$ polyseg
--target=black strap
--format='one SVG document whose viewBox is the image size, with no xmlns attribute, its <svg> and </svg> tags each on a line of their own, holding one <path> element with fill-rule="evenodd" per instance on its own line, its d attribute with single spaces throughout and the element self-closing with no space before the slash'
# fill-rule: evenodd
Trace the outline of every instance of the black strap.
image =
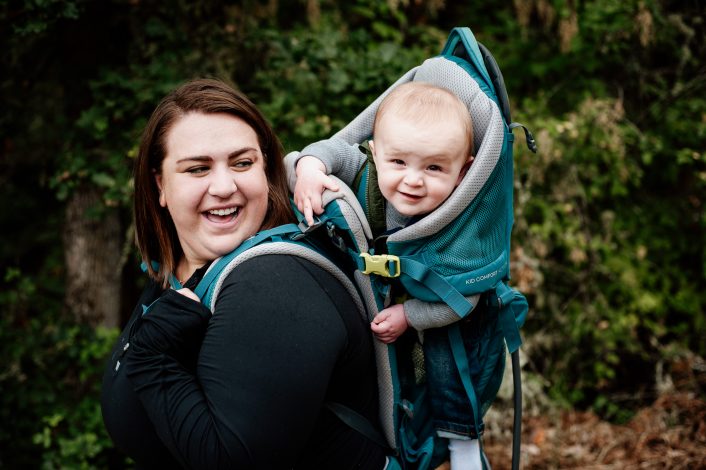
<svg viewBox="0 0 706 470">
<path fill-rule="evenodd" d="M 534 153 L 538 152 L 537 151 L 537 145 L 533 135 L 529 129 L 521 123 L 514 122 L 509 125 L 509 129 L 512 133 L 512 130 L 519 127 L 523 129 L 525 134 L 526 142 L 528 149 Z"/>
<path fill-rule="evenodd" d="M 373 426 L 369 420 L 354 410 L 342 404 L 334 402 L 326 402 L 325 406 L 331 411 L 344 423 L 364 436 L 388 451 L 392 450 L 386 440 L 378 430 Z"/>
</svg>

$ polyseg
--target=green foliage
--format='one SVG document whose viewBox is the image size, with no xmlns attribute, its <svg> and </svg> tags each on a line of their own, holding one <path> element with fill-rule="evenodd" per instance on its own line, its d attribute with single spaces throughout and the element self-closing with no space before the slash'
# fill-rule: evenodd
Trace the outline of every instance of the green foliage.
<svg viewBox="0 0 706 470">
<path fill-rule="evenodd" d="M 576 113 L 571 113 L 563 119 L 550 118 L 534 125 L 542 130 L 536 135 L 541 151 L 536 157 L 519 151 L 518 164 L 522 183 L 519 189 L 520 194 L 532 194 L 531 198 L 521 198 L 516 207 L 516 243 L 523 255 L 539 260 L 542 283 L 522 289 L 532 296 L 535 324 L 548 331 L 559 329 L 563 332 L 547 349 L 558 354 L 547 359 L 546 367 L 559 371 L 560 386 L 571 385 L 562 396 L 572 389 L 573 401 L 583 397 L 584 390 L 614 379 L 618 355 L 635 335 L 636 311 L 627 316 L 624 301 L 640 298 L 641 292 L 619 280 L 627 280 L 637 259 L 634 253 L 625 253 L 627 260 L 615 259 L 616 252 L 624 247 L 626 234 L 619 229 L 620 214 L 615 211 L 640 182 L 641 170 L 628 156 L 627 149 L 637 138 L 633 128 L 625 124 L 622 110 L 616 102 L 587 99 Z M 619 297 L 622 308 L 612 305 Z"/>
<path fill-rule="evenodd" d="M 16 7 L 20 12 L 19 18 L 13 24 L 13 31 L 19 36 L 24 37 L 33 35 L 44 32 L 56 22 L 66 19 L 76 19 L 79 17 L 80 1 L 54 0 L 25 0 L 20 2 L 20 6 Z"/>
<path fill-rule="evenodd" d="M 132 188 L 130 184 L 132 160 L 136 155 L 139 136 L 151 110 L 167 91 L 177 85 L 179 81 L 168 67 L 150 70 L 157 74 L 153 77 L 141 70 L 139 75 L 133 70 L 122 72 L 107 70 L 101 72 L 99 76 L 88 84 L 93 104 L 82 111 L 65 140 L 58 170 L 49 185 L 60 200 L 64 200 L 75 190 L 86 184 L 94 185 L 102 190 L 106 207 L 126 206 L 130 203 Z"/>
<path fill-rule="evenodd" d="M 252 39 L 259 46 L 266 65 L 255 73 L 251 93 L 275 127 L 288 150 L 300 149 L 308 143 L 331 135 L 358 114 L 383 91 L 409 69 L 440 50 L 446 35 L 430 28 L 418 31 L 415 41 L 427 47 L 406 47 L 398 36 L 391 40 L 378 39 L 368 30 L 344 31 L 334 25 L 326 23 L 316 30 L 301 28 L 284 35 L 272 30 L 260 32 Z"/>
<path fill-rule="evenodd" d="M 6 288 L 0 295 L 0 306 L 5 314 L 0 319 L 0 354 L 2 358 L 0 378 L 0 418 L 5 425 L 0 430 L 0 458 L 4 466 L 14 468 L 106 468 L 109 459 L 115 459 L 111 442 L 103 426 L 99 403 L 101 378 L 107 355 L 117 338 L 117 330 L 94 329 L 68 321 L 53 311 L 52 299 L 56 295 L 46 288 L 43 282 L 35 282 L 14 267 L 6 271 L 4 282 Z"/>
<path fill-rule="evenodd" d="M 626 392 L 639 396 L 652 396 L 655 379 L 640 372 L 653 369 L 668 345 L 679 344 L 705 355 L 703 311 L 705 306 L 703 195 L 706 189 L 703 122 L 706 115 L 703 73 L 694 57 L 704 54 L 704 47 L 694 39 L 696 20 L 681 12 L 646 10 L 644 4 L 617 3 L 604 10 L 579 15 L 580 34 L 576 41 L 592 43 L 603 57 L 591 69 L 599 74 L 583 76 L 582 82 L 601 81 L 603 85 L 581 85 L 588 90 L 604 89 L 599 100 L 585 92 L 574 112 L 553 113 L 555 97 L 544 92 L 521 99 L 522 114 L 538 133 L 540 152 L 537 156 L 518 151 L 519 188 L 515 237 L 522 266 L 532 266 L 519 275 L 533 301 L 534 321 L 528 321 L 528 328 L 562 332 L 562 336 L 541 344 L 537 368 L 553 381 L 553 395 L 583 406 L 591 404 L 605 415 L 620 419 L 625 403 L 616 404 L 612 398 Z M 598 47 L 595 37 L 614 37 L 610 46 Z M 653 67 L 654 54 L 673 68 Z M 665 28 L 658 33 L 651 25 L 659 22 Z M 612 88 L 619 91 L 613 96 L 605 90 Z"/>
<path fill-rule="evenodd" d="M 63 360 L 71 361 L 76 367 L 77 383 L 66 384 L 68 391 L 77 387 L 84 389 L 78 396 L 73 392 L 67 402 L 62 399 L 60 407 L 52 409 L 50 415 L 42 416 L 41 422 L 44 426 L 32 436 L 32 442 L 42 448 L 42 467 L 47 468 L 56 468 L 68 466 L 72 468 L 100 468 L 105 466 L 112 444 L 104 429 L 99 403 L 97 399 L 100 393 L 100 380 L 106 356 L 117 338 L 117 330 L 98 329 L 95 332 L 73 326 L 67 327 L 56 347 Z"/>
</svg>

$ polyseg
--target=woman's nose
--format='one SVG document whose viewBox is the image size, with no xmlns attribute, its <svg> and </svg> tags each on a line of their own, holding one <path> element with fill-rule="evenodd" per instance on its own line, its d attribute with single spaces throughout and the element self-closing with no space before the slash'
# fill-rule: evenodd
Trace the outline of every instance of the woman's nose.
<svg viewBox="0 0 706 470">
<path fill-rule="evenodd" d="M 209 194 L 216 197 L 223 198 L 227 198 L 237 191 L 237 188 L 233 174 L 229 171 L 214 171 L 209 187 Z"/>
</svg>

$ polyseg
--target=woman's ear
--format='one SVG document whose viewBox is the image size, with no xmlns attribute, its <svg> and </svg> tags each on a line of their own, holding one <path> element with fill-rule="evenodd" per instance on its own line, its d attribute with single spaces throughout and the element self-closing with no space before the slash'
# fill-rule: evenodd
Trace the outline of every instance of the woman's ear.
<svg viewBox="0 0 706 470">
<path fill-rule="evenodd" d="M 166 208 L 167 207 L 167 203 L 166 198 L 164 194 L 162 182 L 162 175 L 155 170 L 153 170 L 153 173 L 155 180 L 159 193 L 159 205 Z"/>
</svg>

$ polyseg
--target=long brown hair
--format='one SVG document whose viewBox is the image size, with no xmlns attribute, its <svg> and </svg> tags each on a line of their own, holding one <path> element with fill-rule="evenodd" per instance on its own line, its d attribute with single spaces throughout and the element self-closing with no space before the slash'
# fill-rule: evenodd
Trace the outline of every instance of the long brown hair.
<svg viewBox="0 0 706 470">
<path fill-rule="evenodd" d="M 161 171 L 162 162 L 166 155 L 166 138 L 169 131 L 178 120 L 189 112 L 198 112 L 206 114 L 225 113 L 240 118 L 253 128 L 257 135 L 265 163 L 265 170 L 268 183 L 268 206 L 262 230 L 293 221 L 293 214 L 289 204 L 289 196 L 283 162 L 283 150 L 280 142 L 269 124 L 257 107 L 243 94 L 222 81 L 211 79 L 196 79 L 181 85 L 163 98 L 152 114 L 144 130 L 134 168 L 134 212 L 136 231 L 136 242 L 142 258 L 148 266 L 148 272 L 156 281 L 166 285 L 169 274 L 175 271 L 177 264 L 183 253 L 174 224 L 168 211 L 159 205 L 159 193 L 154 174 Z M 155 270 L 151 262 L 159 262 L 159 269 Z"/>
</svg>

